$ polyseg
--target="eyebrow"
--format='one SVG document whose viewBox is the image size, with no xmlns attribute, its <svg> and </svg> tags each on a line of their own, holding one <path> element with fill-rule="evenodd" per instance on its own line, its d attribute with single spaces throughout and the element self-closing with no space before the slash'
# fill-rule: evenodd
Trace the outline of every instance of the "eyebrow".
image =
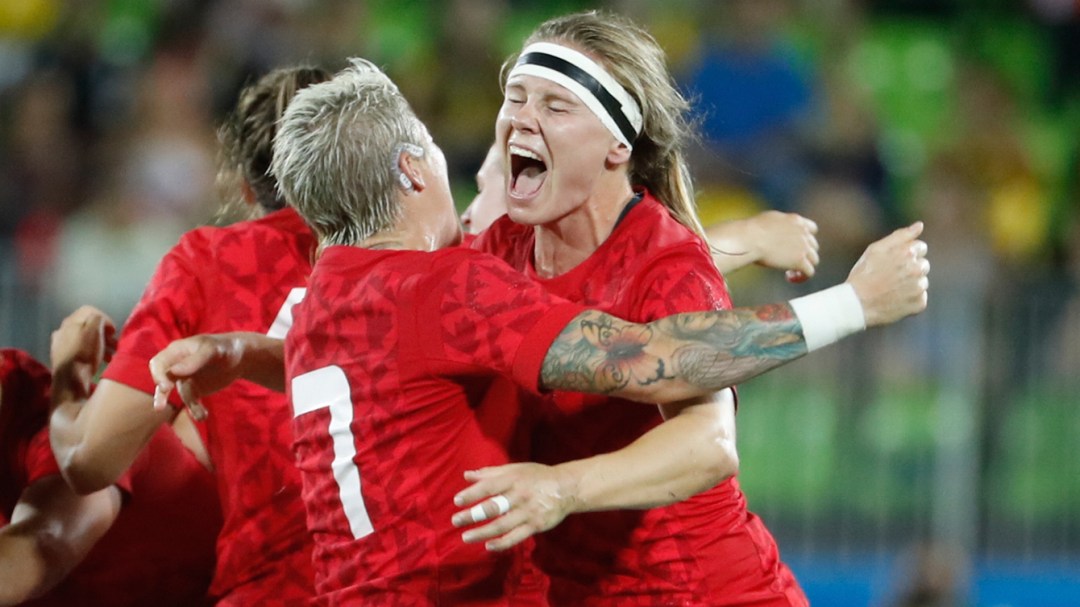
<svg viewBox="0 0 1080 607">
<path fill-rule="evenodd" d="M 545 83 L 540 85 L 541 89 L 538 93 L 542 101 L 548 102 L 553 100 L 578 105 L 582 104 L 581 100 L 572 92 L 554 83 Z M 525 85 L 516 79 L 512 81 L 508 81 L 505 87 L 506 91 L 513 89 L 524 93 Z"/>
</svg>

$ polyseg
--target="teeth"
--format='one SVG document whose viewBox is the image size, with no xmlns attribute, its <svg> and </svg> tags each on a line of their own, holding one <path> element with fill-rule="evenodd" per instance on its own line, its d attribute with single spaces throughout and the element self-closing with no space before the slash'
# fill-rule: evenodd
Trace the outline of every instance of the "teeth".
<svg viewBox="0 0 1080 607">
<path fill-rule="evenodd" d="M 509 152 L 513 155 L 515 155 L 540 161 L 542 160 L 538 155 L 529 150 L 511 144 L 509 147 Z"/>
</svg>

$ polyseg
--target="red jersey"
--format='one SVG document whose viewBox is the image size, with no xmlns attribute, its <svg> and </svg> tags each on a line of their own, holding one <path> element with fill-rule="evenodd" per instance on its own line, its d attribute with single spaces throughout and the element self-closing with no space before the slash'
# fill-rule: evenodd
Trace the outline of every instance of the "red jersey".
<svg viewBox="0 0 1080 607">
<path fill-rule="evenodd" d="M 6 406 L 0 405 L 0 524 L 6 524 L 27 483 L 25 463 L 31 440 L 39 430 L 49 424 L 51 373 L 46 367 L 21 350 L 0 347 L 0 394 Z"/>
<path fill-rule="evenodd" d="M 155 434 L 145 450 L 117 484 L 124 494 L 123 505 L 114 523 L 78 566 L 44 597 L 25 604 L 42 607 L 78 605 L 112 607 L 155 605 L 182 607 L 208 605 L 207 592 L 213 568 L 215 539 L 221 523 L 212 475 L 201 465 L 170 428 L 162 428 Z M 4 460 L 7 479 L 20 478 L 20 486 L 3 486 L 4 493 L 21 494 L 30 484 L 59 473 L 44 423 L 39 423 L 37 429 L 31 432 L 26 424 L 0 425 L 3 441 L 24 445 L 17 460 Z M 33 413 L 41 401 L 47 406 L 50 378 L 44 368 L 26 357 L 16 366 L 0 364 L 4 403 L 0 409 Z M 21 385 L 18 401 L 12 385 Z M 4 518 L 10 518 L 11 508 L 5 505 Z M 3 352 L 5 361 L 11 361 L 10 351 Z M 25 389 L 37 385 L 32 393 Z M 33 400 L 22 399 L 33 394 Z"/>
<path fill-rule="evenodd" d="M 667 605 L 706 606 L 747 604 L 762 605 L 802 605 L 807 603 L 788 569 L 780 561 L 774 540 L 755 515 L 749 513 L 736 479 L 732 478 L 696 496 L 671 506 L 648 510 L 587 513 L 568 517 L 561 525 L 537 537 L 536 560 L 551 577 L 551 604 L 563 606 Z M 533 266 L 534 228 L 515 224 L 503 216 L 473 246 L 503 258 L 554 294 L 632 321 L 647 322 L 678 313 L 731 308 L 727 288 L 702 240 L 672 218 L 660 202 L 646 193 L 643 200 L 629 211 L 610 236 L 587 260 L 568 272 L 550 279 L 539 278 Z M 630 406 L 614 398 L 559 392 L 548 397 L 555 402 L 532 428 L 530 457 L 537 462 L 554 464 L 620 449 L 663 421 L 656 407 Z"/>
<path fill-rule="evenodd" d="M 544 355 L 557 335 L 583 308 L 554 298 L 498 260 L 464 248 L 433 252 L 373 250 L 351 247 L 329 247 L 315 265 L 306 299 L 295 309 L 296 322 L 285 343 L 287 379 L 296 417 L 294 427 L 296 459 L 303 477 L 308 523 L 315 539 L 316 585 L 319 595 L 334 605 L 394 606 L 543 604 L 544 583 L 527 558 L 531 543 L 503 553 L 490 553 L 480 544 L 465 544 L 451 522 L 454 494 L 467 486 L 462 471 L 509 462 L 504 445 L 483 434 L 472 409 L 490 379 L 501 375 L 535 391 Z"/>
<path fill-rule="evenodd" d="M 125 325 L 117 352 L 103 376 L 152 395 L 154 388 L 147 361 L 173 340 L 201 333 L 252 331 L 283 337 L 291 322 L 292 305 L 302 298 L 315 247 L 315 238 L 295 210 L 288 208 L 257 219 L 222 228 L 207 227 L 189 231 L 163 259 L 140 301 Z M 203 428 L 215 470 L 224 522 L 217 549 L 217 566 L 211 591 L 221 605 L 306 605 L 314 594 L 311 541 L 305 526 L 299 478 L 291 452 L 291 411 L 283 395 L 240 380 L 224 390 L 203 399 L 210 413 Z"/>
</svg>

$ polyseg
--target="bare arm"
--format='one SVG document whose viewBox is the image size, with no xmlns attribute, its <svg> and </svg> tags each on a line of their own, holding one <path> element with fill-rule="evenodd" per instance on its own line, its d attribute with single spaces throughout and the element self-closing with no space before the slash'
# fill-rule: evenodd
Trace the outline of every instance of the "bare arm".
<svg viewBox="0 0 1080 607">
<path fill-rule="evenodd" d="M 800 282 L 813 276 L 819 260 L 816 223 L 797 214 L 766 211 L 746 219 L 727 221 L 710 226 L 707 230 L 707 235 L 714 250 L 713 254 L 714 262 L 719 270 L 725 274 L 750 264 L 755 264 L 786 271 L 788 279 L 794 282 Z"/>
<path fill-rule="evenodd" d="M 158 411 L 153 410 L 151 396 L 120 383 L 104 380 L 89 394 L 90 381 L 111 348 L 112 325 L 107 316 L 92 307 L 84 306 L 65 319 L 58 330 L 53 333 L 52 346 L 53 378 L 52 391 L 53 411 L 50 422 L 51 445 L 65 479 L 77 492 L 90 493 L 111 485 L 127 470 L 161 424 L 171 422 L 176 412 L 172 410 Z"/>
<path fill-rule="evenodd" d="M 491 498 L 500 494 L 513 506 L 508 513 L 483 526 L 463 532 L 465 542 L 487 541 L 488 550 L 505 550 L 532 535 L 552 528 L 572 513 L 617 509 L 643 509 L 675 503 L 711 487 L 738 472 L 738 459 L 735 443 L 734 396 L 730 389 L 706 398 L 660 406 L 667 420 L 621 450 L 553 466 L 530 463 L 507 465 L 466 472 L 466 479 L 475 483 L 454 497 L 457 506 L 480 505 L 457 512 L 452 519 L 455 526 L 462 527 L 494 518 L 499 514 L 497 505 Z"/>
<path fill-rule="evenodd" d="M 13 512 L 11 524 L 0 530 L 0 605 L 14 605 L 44 594 L 67 576 L 111 526 L 119 513 L 121 502 L 120 491 L 113 486 L 85 496 L 77 495 L 60 477 L 55 475 L 38 480 L 24 491 Z"/>
</svg>

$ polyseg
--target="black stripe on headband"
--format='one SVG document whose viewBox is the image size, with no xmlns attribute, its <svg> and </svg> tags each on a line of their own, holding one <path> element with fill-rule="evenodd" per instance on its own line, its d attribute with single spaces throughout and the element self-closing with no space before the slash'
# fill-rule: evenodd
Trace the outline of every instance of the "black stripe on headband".
<svg viewBox="0 0 1080 607">
<path fill-rule="evenodd" d="M 594 95 L 614 121 L 628 142 L 633 144 L 637 136 L 637 132 L 623 112 L 621 104 L 600 82 L 587 72 L 570 62 L 550 54 L 539 52 L 530 52 L 520 57 L 516 64 L 533 64 L 548 68 L 566 75 L 581 85 Z"/>
</svg>

